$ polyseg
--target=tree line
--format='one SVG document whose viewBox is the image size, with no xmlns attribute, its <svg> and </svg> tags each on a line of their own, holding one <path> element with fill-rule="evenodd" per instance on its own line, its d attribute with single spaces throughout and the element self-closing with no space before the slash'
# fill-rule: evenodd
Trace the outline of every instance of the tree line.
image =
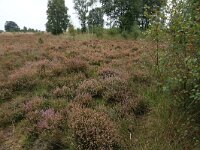
<svg viewBox="0 0 200 150">
<path fill-rule="evenodd" d="M 73 0 L 74 4 L 74 8 L 78 16 L 81 26 L 81 32 L 88 32 L 86 31 L 92 32 L 96 28 L 103 28 L 105 23 L 111 28 L 118 28 L 121 33 L 125 31 L 131 31 L 133 28 L 133 26 L 138 26 L 142 30 L 146 30 L 149 26 L 150 22 L 146 14 L 153 15 L 155 12 L 155 10 L 159 10 L 165 5 L 167 0 Z M 47 16 L 46 31 L 51 33 L 55 35 L 61 34 L 67 30 L 68 28 L 73 26 L 70 20 L 70 16 L 68 13 L 68 8 L 65 4 L 65 0 L 48 0 L 47 9 Z M 16 32 L 20 31 L 25 32 L 34 32 L 38 30 L 36 30 L 25 27 L 21 30 L 15 22 L 11 21 L 7 21 L 5 24 L 5 30 L 8 32 Z M 104 16 L 106 16 L 107 20 L 104 19 Z"/>
<path fill-rule="evenodd" d="M 17 25 L 18 24 L 13 21 L 6 21 L 5 26 L 5 31 L 8 32 L 39 32 L 41 31 L 36 29 L 30 28 L 28 28 L 24 26 L 21 30 L 20 27 Z"/>
<path fill-rule="evenodd" d="M 81 30 L 83 33 L 87 31 L 91 31 L 95 28 L 103 28 L 105 20 L 104 21 L 104 16 L 107 16 L 107 25 L 111 27 L 117 27 L 121 32 L 126 31 L 131 31 L 133 26 L 137 26 L 141 29 L 146 30 L 149 26 L 149 21 L 145 14 L 146 13 L 152 15 L 156 10 L 160 10 L 167 2 L 167 0 L 111 0 L 74 0 L 74 8 L 77 14 L 80 21 L 81 26 Z M 68 14 L 68 9 L 65 5 L 65 0 L 48 0 L 48 9 L 47 11 L 48 21 L 46 24 L 47 32 L 50 32 L 54 34 L 60 34 L 64 32 L 68 27 L 72 25 L 70 22 L 70 17 Z"/>
</svg>

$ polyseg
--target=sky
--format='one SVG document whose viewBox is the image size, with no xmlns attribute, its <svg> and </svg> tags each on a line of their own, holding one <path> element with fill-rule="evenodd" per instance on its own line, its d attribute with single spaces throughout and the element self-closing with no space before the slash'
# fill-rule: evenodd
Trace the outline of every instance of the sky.
<svg viewBox="0 0 200 150">
<path fill-rule="evenodd" d="M 4 30 L 4 26 L 6 21 L 13 21 L 17 23 L 20 28 L 22 28 L 25 26 L 29 28 L 32 28 L 40 30 L 45 31 L 45 24 L 47 21 L 47 14 L 46 16 L 47 4 L 48 0 L 0 0 L 0 30 Z M 71 21 L 75 27 L 80 27 L 79 21 L 76 14 L 74 9 L 73 8 L 73 0 L 65 0 L 66 6 L 69 8 L 68 13 L 71 17 Z"/>
</svg>

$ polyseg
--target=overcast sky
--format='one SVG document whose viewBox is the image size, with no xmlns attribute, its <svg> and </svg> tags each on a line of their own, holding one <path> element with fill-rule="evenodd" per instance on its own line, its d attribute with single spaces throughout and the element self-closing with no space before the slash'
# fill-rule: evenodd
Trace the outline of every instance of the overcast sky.
<svg viewBox="0 0 200 150">
<path fill-rule="evenodd" d="M 41 30 L 45 30 L 45 24 L 47 21 L 46 11 L 47 9 L 47 1 L 49 0 L 0 0 L 0 30 L 4 30 L 4 26 L 6 21 L 13 21 L 17 23 L 20 28 L 23 28 L 24 26 L 32 28 Z M 73 0 L 65 0 L 66 6 L 67 6 L 69 10 L 68 14 L 71 16 L 71 20 L 73 24 L 77 27 L 79 27 L 79 20 L 78 20 L 74 10 L 73 7 Z"/>
</svg>

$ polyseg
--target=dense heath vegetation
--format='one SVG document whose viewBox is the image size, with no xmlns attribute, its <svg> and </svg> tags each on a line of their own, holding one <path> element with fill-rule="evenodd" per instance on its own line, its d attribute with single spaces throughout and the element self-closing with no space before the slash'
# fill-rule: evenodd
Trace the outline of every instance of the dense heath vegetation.
<svg viewBox="0 0 200 150">
<path fill-rule="evenodd" d="M 14 22 L 7 22 L 6 26 L 14 33 L 0 33 L 0 149 L 5 150 L 78 150 L 141 150 L 195 150 L 200 149 L 200 42 L 200 2 L 196 0 L 172 0 L 168 2 L 164 0 L 153 1 L 149 0 L 139 1 L 125 0 L 100 0 L 101 7 L 90 9 L 97 1 L 81 0 L 74 0 L 76 10 L 79 16 L 82 28 L 77 30 L 70 22 L 70 18 L 67 13 L 68 8 L 64 6 L 64 0 L 48 0 L 48 13 L 47 31 L 52 33 L 37 32 L 33 33 L 20 33 L 13 30 L 12 26 L 20 30 Z M 107 15 L 110 28 L 103 29 L 103 14 Z M 55 23 L 55 13 L 60 14 Z M 67 32 L 63 33 L 67 28 Z"/>
</svg>

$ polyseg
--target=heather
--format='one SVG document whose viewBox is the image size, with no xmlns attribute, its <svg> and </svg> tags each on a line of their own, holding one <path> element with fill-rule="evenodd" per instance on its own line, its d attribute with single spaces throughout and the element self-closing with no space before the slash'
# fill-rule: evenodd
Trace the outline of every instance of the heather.
<svg viewBox="0 0 200 150">
<path fill-rule="evenodd" d="M 140 47 L 141 41 L 121 40 L 115 41 L 97 40 L 78 40 L 74 41 L 63 36 L 55 37 L 48 34 L 26 34 L 6 35 L 0 35 L 1 40 L 4 44 L 0 46 L 1 51 L 0 76 L 1 81 L 0 88 L 0 118 L 0 128 L 1 134 L 7 133 L 1 141 L 1 148 L 4 149 L 8 146 L 7 141 L 13 142 L 13 138 L 18 138 L 19 140 L 15 140 L 16 144 L 19 149 L 34 149 L 38 148 L 45 149 L 122 149 L 126 147 L 126 141 L 122 137 L 126 134 L 119 129 L 128 130 L 128 128 L 123 126 L 124 122 L 128 121 L 135 120 L 136 116 L 141 116 L 147 112 L 147 107 L 141 107 L 142 98 L 137 98 L 138 94 L 130 84 L 133 64 L 133 60 L 137 54 L 132 51 L 132 47 Z M 143 109 L 144 113 L 136 113 L 137 109 Z M 126 136 L 127 141 L 130 136 Z M 122 47 L 125 51 L 121 51 Z M 4 46 L 9 44 L 11 46 Z M 20 39 L 19 42 L 16 38 Z"/>
<path fill-rule="evenodd" d="M 73 39 L 67 35 L 54 36 L 47 33 L 39 34 L 28 34 L 16 33 L 14 34 L 0 34 L 0 79 L 0 149 L 5 150 L 23 150 L 35 149 L 47 150 L 52 149 L 89 150 L 154 149 L 192 149 L 198 147 L 199 128 L 198 109 L 198 72 L 191 69 L 198 68 L 196 60 L 192 60 L 188 65 L 189 70 L 185 70 L 181 66 L 175 69 L 174 64 L 178 66 L 183 64 L 166 54 L 170 47 L 168 42 L 161 42 L 157 43 L 148 38 L 135 40 L 118 38 L 116 39 L 101 39 L 89 34 L 87 38 L 83 38 L 87 34 L 79 35 Z M 166 50 L 160 54 L 159 63 L 160 67 L 156 65 L 156 43 Z M 184 87 L 184 81 L 181 77 L 184 71 L 188 71 L 187 90 Z M 185 103 L 188 96 L 192 103 Z M 178 85 L 179 81 L 180 78 L 181 86 Z M 189 56 L 192 57 L 192 51 Z M 187 111 L 183 110 L 185 107 Z"/>
</svg>

